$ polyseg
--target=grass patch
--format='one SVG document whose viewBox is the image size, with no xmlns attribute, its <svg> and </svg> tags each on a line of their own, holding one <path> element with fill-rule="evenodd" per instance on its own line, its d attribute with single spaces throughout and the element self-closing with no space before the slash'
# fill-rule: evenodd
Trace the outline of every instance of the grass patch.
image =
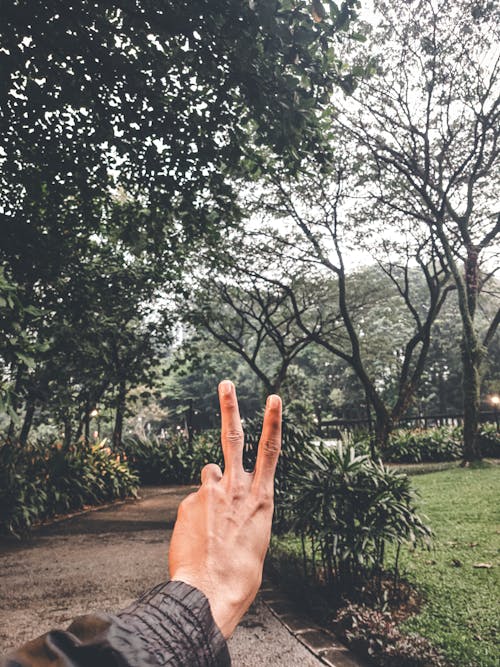
<svg viewBox="0 0 500 667">
<path fill-rule="evenodd" d="M 500 485 L 500 466 L 473 468 L 461 468 L 415 477 L 412 482 L 421 495 L 421 511 L 426 514 L 435 533 L 434 546 L 432 552 L 420 551 L 403 554 L 401 565 L 403 572 L 411 582 L 415 583 L 423 594 L 425 601 L 420 613 L 406 621 L 402 627 L 419 633 L 441 647 L 449 661 L 458 667 L 497 667 L 500 663 L 500 650 L 497 639 L 500 614 L 499 596 L 500 584 L 499 570 L 500 518 L 498 498 Z M 490 563 L 491 569 L 474 569 L 476 563 Z"/>
<path fill-rule="evenodd" d="M 455 667 L 500 667 L 500 653 L 498 634 L 500 615 L 499 593 L 500 589 L 499 557 L 500 541 L 500 515 L 498 499 L 500 484 L 500 466 L 485 462 L 466 468 L 457 467 L 439 472 L 418 469 L 411 482 L 420 494 L 418 511 L 427 517 L 434 533 L 432 550 L 419 549 L 414 552 L 403 548 L 400 558 L 400 574 L 414 587 L 423 603 L 418 612 L 405 620 L 400 627 L 405 632 L 416 632 L 441 649 L 448 662 Z M 300 539 L 289 534 L 281 537 L 273 537 L 268 560 L 269 571 L 279 578 L 280 585 L 301 600 L 306 601 L 311 611 L 326 622 L 331 618 L 333 609 L 321 586 L 304 580 Z M 386 567 L 394 565 L 395 550 L 388 548 L 386 555 Z M 474 568 L 479 563 L 491 564 L 491 568 Z"/>
<path fill-rule="evenodd" d="M 433 472 L 438 472 L 456 468 L 460 466 L 460 461 L 451 461 L 447 462 L 438 462 L 416 463 L 405 464 L 393 463 L 386 464 L 388 468 L 396 469 L 401 472 L 411 475 L 427 474 Z"/>
</svg>

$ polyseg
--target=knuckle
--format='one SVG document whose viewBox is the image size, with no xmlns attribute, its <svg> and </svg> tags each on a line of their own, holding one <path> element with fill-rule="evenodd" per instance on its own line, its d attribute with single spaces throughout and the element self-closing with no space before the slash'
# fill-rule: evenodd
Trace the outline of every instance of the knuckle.
<svg viewBox="0 0 500 667">
<path fill-rule="evenodd" d="M 191 508 L 195 499 L 195 495 L 197 495 L 193 493 L 183 499 L 179 505 L 178 512 L 179 514 L 183 514 Z"/>
<path fill-rule="evenodd" d="M 244 496 L 245 492 L 245 486 L 243 482 L 241 481 L 233 481 L 231 484 L 231 495 L 234 500 L 238 500 L 242 498 Z"/>
<path fill-rule="evenodd" d="M 271 428 L 272 429 L 277 431 L 281 426 L 281 419 L 280 415 L 278 411 L 273 410 L 269 414 L 268 418 L 267 419 L 268 423 Z"/>
<path fill-rule="evenodd" d="M 200 489 L 200 498 L 203 505 L 213 507 L 219 504 L 223 497 L 223 493 L 220 488 L 218 484 L 205 484 Z"/>
<path fill-rule="evenodd" d="M 230 429 L 226 431 L 223 434 L 226 441 L 231 444 L 239 444 L 243 441 L 244 435 L 242 429 Z"/>
<path fill-rule="evenodd" d="M 262 509 L 269 510 L 274 508 L 274 495 L 272 491 L 262 490 L 259 495 L 259 507 Z"/>
<path fill-rule="evenodd" d="M 264 441 L 263 446 L 263 450 L 266 455 L 270 457 L 274 457 L 278 455 L 280 451 L 281 445 L 280 440 L 276 438 L 269 438 Z"/>
<path fill-rule="evenodd" d="M 235 398 L 230 392 L 229 394 L 221 396 L 221 401 L 223 404 L 225 408 L 234 409 L 236 409 L 238 406 L 237 400 Z"/>
<path fill-rule="evenodd" d="M 217 473 L 217 467 L 214 463 L 210 463 L 208 464 L 207 464 L 202 468 L 201 475 L 202 478 L 210 476 Z"/>
<path fill-rule="evenodd" d="M 216 485 L 212 484 L 203 484 L 201 488 L 200 489 L 200 494 L 202 498 L 212 498 L 216 492 Z"/>
</svg>

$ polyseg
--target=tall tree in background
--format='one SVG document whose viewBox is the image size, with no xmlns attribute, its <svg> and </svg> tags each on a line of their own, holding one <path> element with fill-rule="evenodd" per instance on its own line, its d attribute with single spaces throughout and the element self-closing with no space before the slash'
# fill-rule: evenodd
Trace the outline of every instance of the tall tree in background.
<svg viewBox="0 0 500 667">
<path fill-rule="evenodd" d="M 246 271 L 259 272 L 264 279 L 280 286 L 290 298 L 299 327 L 317 343 L 349 364 L 356 374 L 376 415 L 376 442 L 383 448 L 394 425 L 407 411 L 414 397 L 424 369 L 430 342 L 433 322 L 439 313 L 450 289 L 448 283 L 449 274 L 433 241 L 402 227 L 396 240 L 384 242 L 382 227 L 370 218 L 359 227 L 349 221 L 349 211 L 360 193 L 355 184 L 356 174 L 346 154 L 330 177 L 320 177 L 312 170 L 293 179 L 277 171 L 263 181 L 263 188 L 253 204 L 256 212 L 261 211 L 272 220 L 280 220 L 279 230 L 272 234 L 256 233 L 257 247 L 249 247 L 248 252 L 263 259 L 260 265 L 255 261 Z M 411 324 L 403 328 L 402 339 L 393 334 L 394 352 L 398 352 L 398 364 L 390 369 L 397 379 L 395 393 L 389 397 L 386 391 L 387 366 L 381 357 L 379 365 L 372 365 L 366 341 L 373 338 L 377 331 L 366 331 L 366 309 L 380 298 L 381 290 L 386 301 L 396 296 L 405 313 L 405 320 Z M 320 328 L 313 329 L 302 315 L 291 277 L 298 272 L 322 276 L 326 292 L 321 301 L 327 303 L 326 316 L 335 320 L 343 333 L 333 338 Z M 353 245 L 372 254 L 379 267 L 371 278 L 371 283 L 360 286 L 361 273 L 350 269 L 346 263 Z M 416 266 L 423 276 L 424 291 L 416 287 L 415 270 Z"/>
<path fill-rule="evenodd" d="M 468 0 L 435 2 L 431 0 L 421 0 L 412 3 L 376 2 L 381 19 L 366 45 L 374 59 L 377 76 L 365 81 L 345 103 L 338 104 L 332 117 L 334 125 L 341 128 L 355 141 L 359 163 L 359 172 L 366 188 L 365 200 L 359 207 L 360 216 L 372 215 L 397 229 L 403 220 L 426 231 L 438 247 L 453 277 L 457 293 L 462 329 L 462 345 L 465 459 L 472 460 L 480 457 L 476 438 L 480 400 L 480 380 L 481 364 L 500 322 L 500 308 L 493 313 L 484 335 L 479 336 L 476 318 L 478 295 L 498 269 L 500 253 L 500 218 L 497 208 L 500 123 L 500 18 L 498 4 Z"/>
<path fill-rule="evenodd" d="M 115 234 L 115 222 L 111 217 L 87 247 L 77 243 L 79 252 L 71 256 L 71 262 L 33 290 L 32 298 L 37 305 L 29 334 L 38 342 L 29 359 L 17 366 L 17 390 L 12 412 L 25 413 L 20 422 L 13 413 L 9 431 L 11 436 L 17 435 L 22 442 L 26 441 L 35 411 L 46 418 L 50 413 L 58 415 L 64 427 L 66 445 L 71 437 L 88 431 L 89 413 L 104 396 L 112 394 L 117 416 L 115 432 L 119 433 L 124 409 L 124 394 L 131 383 L 144 381 L 156 358 L 156 330 L 161 329 L 164 342 L 169 338 L 169 322 L 160 325 L 158 313 L 154 318 L 160 282 L 158 278 L 174 280 L 176 267 L 171 263 L 166 271 L 160 257 L 147 253 L 136 235 L 134 244 L 122 244 Z M 129 218 L 136 219 L 125 204 L 116 206 L 115 215 L 120 218 L 120 232 Z"/>
<path fill-rule="evenodd" d="M 317 7 L 313 16 L 307 7 L 286 2 L 250 3 L 233 0 L 197 1 L 184 5 L 164 0 L 152 4 L 129 0 L 116 6 L 84 1 L 69 7 L 55 0 L 35 4 L 18 0 L 3 7 L 0 31 L 0 255 L 2 300 L 0 321 L 10 337 L 0 371 L 3 388 L 11 388 L 13 414 L 18 413 L 32 388 L 30 368 L 47 352 L 48 321 L 61 324 L 65 307 L 76 309 L 65 323 L 77 323 L 81 302 L 65 288 L 84 261 L 106 281 L 106 271 L 89 259 L 97 246 L 116 242 L 124 257 L 138 253 L 164 266 L 164 272 L 151 272 L 158 284 L 175 290 L 186 252 L 195 252 L 196 244 L 215 240 L 222 227 L 238 220 L 239 210 L 231 180 L 232 174 L 243 174 L 253 167 L 252 156 L 247 154 L 248 136 L 295 169 L 305 155 L 322 155 L 318 134 L 317 110 L 326 103 L 333 85 L 343 85 L 346 70 L 333 51 L 334 40 L 346 33 L 356 1 L 348 0 L 338 7 L 332 2 L 328 13 Z M 125 192 L 130 205 L 126 215 L 115 216 L 117 192 Z"/>
<path fill-rule="evenodd" d="M 318 326 L 324 329 L 326 325 L 317 317 L 313 323 L 309 322 L 320 309 L 321 289 L 299 279 L 294 284 L 296 299 L 295 308 L 290 300 L 288 290 L 270 282 L 261 279 L 256 275 L 249 275 L 237 270 L 249 261 L 245 255 L 235 258 L 233 245 L 233 263 L 226 263 L 222 275 L 201 280 L 198 284 L 194 303 L 186 313 L 187 320 L 195 326 L 204 328 L 217 340 L 243 359 L 261 382 L 266 394 L 279 392 L 290 367 L 305 348 L 312 343 Z M 297 310 L 301 319 L 310 323 L 311 331 L 306 332 L 297 322 Z M 330 337 L 334 337 L 335 325 L 334 321 L 330 331 Z"/>
</svg>

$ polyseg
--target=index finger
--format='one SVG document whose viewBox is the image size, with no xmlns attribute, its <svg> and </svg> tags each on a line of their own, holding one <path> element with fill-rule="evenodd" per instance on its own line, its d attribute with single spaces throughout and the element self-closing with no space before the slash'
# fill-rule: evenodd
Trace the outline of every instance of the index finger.
<svg viewBox="0 0 500 667">
<path fill-rule="evenodd" d="M 273 489 L 274 477 L 279 455 L 281 450 L 282 420 L 282 403 L 280 397 L 276 395 L 270 395 L 267 400 L 261 437 L 259 443 L 255 471 L 254 484 L 257 490 L 262 490 L 271 493 Z"/>
<path fill-rule="evenodd" d="M 229 380 L 225 380 L 219 384 L 219 397 L 221 412 L 221 439 L 224 457 L 225 466 L 225 470 L 229 476 L 243 472 L 243 454 L 244 436 L 239 411 L 235 387 L 233 383 Z"/>
</svg>

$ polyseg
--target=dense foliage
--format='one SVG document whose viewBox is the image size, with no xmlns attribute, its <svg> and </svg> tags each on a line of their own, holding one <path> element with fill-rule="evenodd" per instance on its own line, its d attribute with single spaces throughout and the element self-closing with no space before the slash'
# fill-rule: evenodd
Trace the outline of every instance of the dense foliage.
<svg viewBox="0 0 500 667">
<path fill-rule="evenodd" d="M 137 473 L 143 483 L 171 483 L 176 484 L 199 483 L 202 468 L 209 463 L 219 464 L 223 470 L 223 460 L 219 429 L 214 429 L 195 434 L 190 439 L 184 432 L 178 431 L 167 433 L 164 437 L 131 435 L 125 438 L 120 448 L 128 463 Z M 292 461 L 299 459 L 306 443 L 311 441 L 312 434 L 298 427 L 292 422 L 285 420 L 283 424 L 283 446 L 276 477 L 276 523 L 285 521 L 285 509 L 288 502 L 287 491 L 289 487 L 288 472 Z M 261 429 L 262 417 L 245 421 L 244 468 L 251 471 L 255 464 L 257 449 Z"/>
<path fill-rule="evenodd" d="M 136 471 L 142 483 L 159 483 L 180 484 L 199 483 L 202 468 L 209 463 L 215 463 L 222 464 L 222 452 L 218 433 L 206 432 L 195 437 L 192 442 L 181 433 L 169 435 L 165 438 L 132 436 L 126 437 L 123 442 L 121 450 L 125 455 L 130 466 Z"/>
<path fill-rule="evenodd" d="M 463 458 L 463 429 L 459 426 L 453 427 L 443 426 L 424 429 L 397 429 L 391 433 L 387 447 L 382 453 L 384 461 L 395 463 L 419 463 L 453 461 Z M 479 429 L 478 436 L 478 441 L 482 457 L 500 458 L 500 433 L 495 424 L 482 424 Z M 365 451 L 369 451 L 369 439 L 365 437 L 356 441 L 357 447 Z"/>
<path fill-rule="evenodd" d="M 289 463 L 290 486 L 286 490 L 286 516 L 293 533 L 300 537 L 302 550 L 301 576 L 325 587 L 331 597 L 338 601 L 344 596 L 362 595 L 367 586 L 377 599 L 383 596 L 382 576 L 387 564 L 387 545 L 428 545 L 431 533 L 416 511 L 416 500 L 408 476 L 385 468 L 382 463 L 371 460 L 368 456 L 356 454 L 354 447 L 340 445 L 336 447 L 313 445 L 306 447 L 302 455 Z M 394 578 L 398 576 L 397 556 L 394 565 Z"/>
<path fill-rule="evenodd" d="M 444 472 L 422 475 L 412 478 L 412 484 L 419 492 L 418 510 L 428 516 L 433 529 L 432 550 L 413 549 L 411 544 L 399 549 L 397 545 L 387 545 L 386 562 L 399 555 L 398 564 L 402 579 L 396 579 L 387 572 L 385 581 L 390 592 L 375 603 L 370 587 L 365 588 L 365 596 L 338 609 L 338 599 L 330 594 L 320 578 L 311 576 L 311 551 L 307 553 L 307 577 L 304 571 L 302 549 L 299 538 L 288 534 L 274 539 L 268 562 L 279 575 L 279 582 L 323 619 L 335 619 L 334 628 L 355 649 L 365 654 L 370 652 L 375 665 L 439 665 L 441 650 L 446 664 L 494 667 L 498 661 L 497 627 L 498 623 L 498 572 L 494 565 L 498 549 L 498 537 L 495 532 L 499 475 L 499 466 L 484 464 L 480 467 L 458 468 Z M 389 614 L 394 604 L 403 603 L 396 614 Z M 439 650 L 432 649 L 428 642 Z"/>
<path fill-rule="evenodd" d="M 115 499 L 135 495 L 139 480 L 121 457 L 111 452 L 105 441 L 89 446 L 77 443 L 64 450 L 60 442 L 30 442 L 24 447 L 9 441 L 0 443 L 0 533 L 9 533 L 19 536 L 26 532 L 35 523 L 58 514 L 81 508 L 89 504 L 98 504 Z"/>
<path fill-rule="evenodd" d="M 356 0 L 345 0 L 339 7 L 331 1 L 316 21 L 308 5 L 285 2 L 197 1 L 181 4 L 167 0 L 151 3 L 127 0 L 116 5 L 83 1 L 70 7 L 53 0 L 36 3 L 16 0 L 3 8 L 0 30 L 0 237 L 0 408 L 9 414 L 7 433 L 25 443 L 32 425 L 49 419 L 65 428 L 65 446 L 83 434 L 88 442 L 89 416 L 97 404 L 115 410 L 114 444 L 121 440 L 127 392 L 131 386 L 151 383 L 151 367 L 158 365 L 158 350 L 167 346 L 173 317 L 164 295 L 185 294 L 182 279 L 186 257 L 204 243 L 216 254 L 216 242 L 223 230 L 238 223 L 241 215 L 235 177 L 253 178 L 262 167 L 264 153 L 280 157 L 293 173 L 305 157 L 326 161 L 317 115 L 336 86 L 352 86 L 352 73 L 336 56 L 338 42 L 348 38 Z"/>
</svg>

